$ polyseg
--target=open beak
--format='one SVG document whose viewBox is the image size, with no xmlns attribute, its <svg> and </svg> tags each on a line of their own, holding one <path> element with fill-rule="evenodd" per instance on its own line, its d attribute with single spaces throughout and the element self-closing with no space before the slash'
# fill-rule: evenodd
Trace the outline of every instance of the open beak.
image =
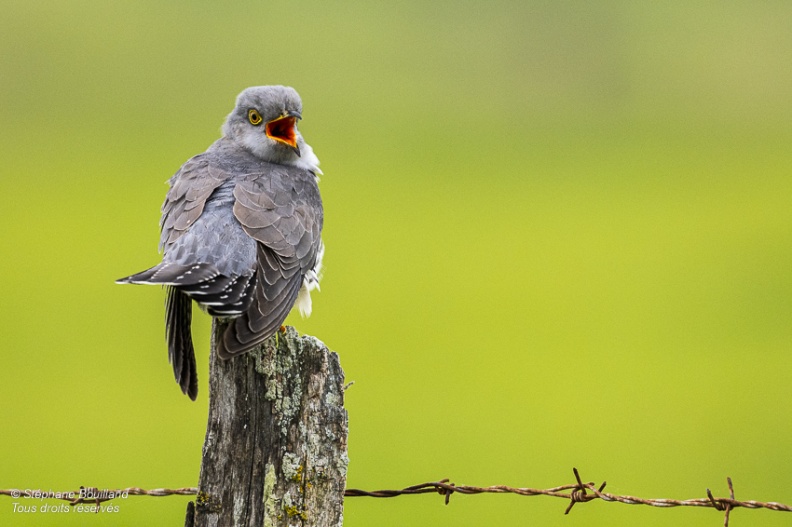
<svg viewBox="0 0 792 527">
<path fill-rule="evenodd" d="M 287 145 L 293 149 L 298 156 L 300 156 L 300 151 L 297 142 L 296 121 L 302 117 L 298 112 L 292 111 L 286 113 L 282 116 L 266 123 L 264 128 L 267 136 L 272 139 Z"/>
</svg>

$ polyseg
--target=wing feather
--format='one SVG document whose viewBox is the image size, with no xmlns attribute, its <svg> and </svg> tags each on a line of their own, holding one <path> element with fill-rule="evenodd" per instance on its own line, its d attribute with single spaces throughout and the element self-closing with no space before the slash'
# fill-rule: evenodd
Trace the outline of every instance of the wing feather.
<svg viewBox="0 0 792 527">
<path fill-rule="evenodd" d="M 207 154 L 200 154 L 187 161 L 169 181 L 170 187 L 162 208 L 160 248 L 162 248 L 178 239 L 202 214 L 206 201 L 216 189 L 232 176 L 229 173 L 210 164 Z"/>
<path fill-rule="evenodd" d="M 182 265 L 173 263 L 163 262 L 150 269 L 124 278 L 118 279 L 116 283 L 147 284 L 153 284 L 177 286 L 198 284 L 213 279 L 220 274 L 213 265 L 209 264 Z"/>
<path fill-rule="evenodd" d="M 294 305 L 305 275 L 314 267 L 321 244 L 320 233 L 323 220 L 322 204 L 313 174 L 296 168 L 273 166 L 271 171 L 248 175 L 238 181 L 234 190 L 234 214 L 247 234 L 258 242 L 257 253 L 256 281 L 249 309 L 231 323 L 226 331 L 218 349 L 221 356 L 226 358 L 248 350 L 264 341 L 279 328 Z"/>
</svg>

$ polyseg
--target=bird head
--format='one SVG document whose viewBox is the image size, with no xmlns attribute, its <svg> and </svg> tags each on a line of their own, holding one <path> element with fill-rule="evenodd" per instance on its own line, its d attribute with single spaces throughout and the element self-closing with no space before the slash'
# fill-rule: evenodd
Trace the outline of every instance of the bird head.
<svg viewBox="0 0 792 527">
<path fill-rule="evenodd" d="M 310 148 L 304 141 L 297 128 L 297 121 L 301 119 L 302 105 L 299 95 L 293 88 L 281 86 L 259 86 L 245 89 L 237 98 L 234 110 L 229 114 L 223 127 L 223 134 L 239 144 L 254 155 L 266 161 L 282 164 L 318 164 Z M 305 158 L 307 153 L 310 159 L 303 159 L 306 163 L 300 163 L 300 157 Z"/>
</svg>

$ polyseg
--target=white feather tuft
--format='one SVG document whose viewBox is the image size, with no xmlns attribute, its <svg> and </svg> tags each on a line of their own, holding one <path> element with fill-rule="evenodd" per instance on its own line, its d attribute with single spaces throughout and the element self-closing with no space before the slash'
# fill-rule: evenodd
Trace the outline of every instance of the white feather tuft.
<svg viewBox="0 0 792 527">
<path fill-rule="evenodd" d="M 321 279 L 322 263 L 324 252 L 324 246 L 322 243 L 317 254 L 317 259 L 313 269 L 308 271 L 304 277 L 302 285 L 298 294 L 297 300 L 295 304 L 303 317 L 310 317 L 312 310 L 312 302 L 310 294 L 313 289 L 320 290 L 319 281 Z"/>
</svg>

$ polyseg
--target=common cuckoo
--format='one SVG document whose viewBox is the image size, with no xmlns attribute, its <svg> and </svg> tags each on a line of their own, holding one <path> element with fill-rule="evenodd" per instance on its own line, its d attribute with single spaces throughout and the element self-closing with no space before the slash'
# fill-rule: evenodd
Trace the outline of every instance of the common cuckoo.
<svg viewBox="0 0 792 527">
<path fill-rule="evenodd" d="M 222 136 L 204 152 L 188 160 L 169 181 L 170 187 L 162 207 L 160 249 L 163 253 L 162 262 L 148 270 L 120 279 L 116 283 L 155 284 L 167 286 L 166 315 L 166 337 L 170 362 L 182 391 L 195 401 L 197 394 L 196 362 L 191 334 L 192 300 L 213 316 L 231 318 L 230 322 L 217 344 L 219 357 L 226 359 L 248 351 L 275 333 L 295 305 L 305 317 L 311 313 L 310 291 L 317 288 L 324 248 L 322 243 L 323 209 L 318 187 L 319 161 L 296 127 L 303 110 L 300 97 L 293 88 L 280 86 L 263 86 L 247 88 L 237 98 L 235 107 L 222 126 Z"/>
</svg>

